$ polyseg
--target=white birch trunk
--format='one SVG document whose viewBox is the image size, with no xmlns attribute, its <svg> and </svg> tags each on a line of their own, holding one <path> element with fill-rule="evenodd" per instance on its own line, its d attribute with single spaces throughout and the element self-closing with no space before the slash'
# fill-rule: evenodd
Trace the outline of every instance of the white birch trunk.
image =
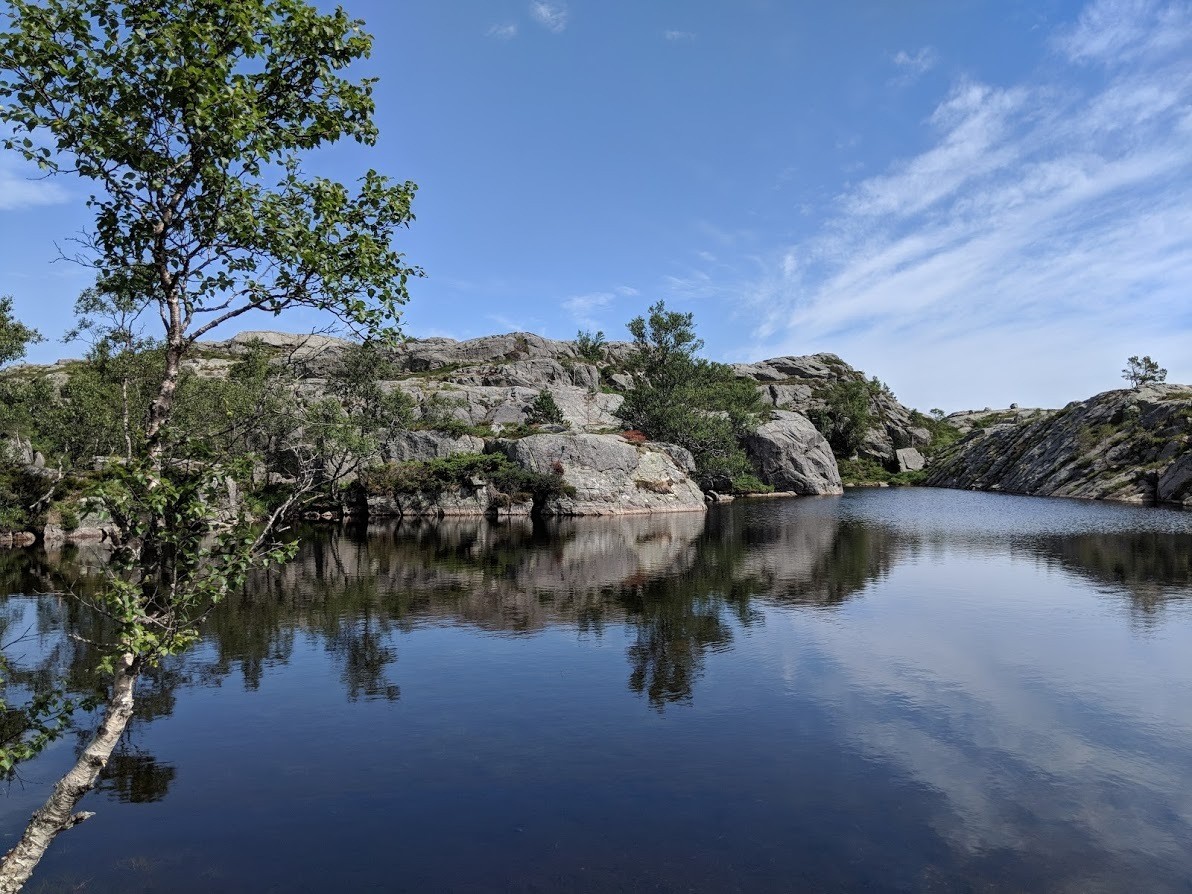
<svg viewBox="0 0 1192 894">
<path fill-rule="evenodd" d="M 94 738 L 71 769 L 55 785 L 48 799 L 32 816 L 21 839 L 4 857 L 0 865 L 0 894 L 15 894 L 22 889 L 51 843 L 58 834 L 89 818 L 92 814 L 74 812 L 78 803 L 94 786 L 128 724 L 133 712 L 137 661 L 129 652 L 119 658 L 111 694 L 103 720 Z"/>
</svg>

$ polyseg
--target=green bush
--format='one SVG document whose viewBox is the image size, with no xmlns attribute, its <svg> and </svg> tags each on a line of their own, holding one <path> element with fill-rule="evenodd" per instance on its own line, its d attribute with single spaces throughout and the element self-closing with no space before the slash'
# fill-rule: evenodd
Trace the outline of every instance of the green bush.
<svg viewBox="0 0 1192 894">
<path fill-rule="evenodd" d="M 811 413 L 811 421 L 827 440 L 838 458 L 852 457 L 861 445 L 872 421 L 871 402 L 875 389 L 880 391 L 880 387 L 855 379 L 844 379 L 835 382 L 822 393 L 823 407 Z"/>
<path fill-rule="evenodd" d="M 747 473 L 732 478 L 732 493 L 737 495 L 760 494 L 773 493 L 775 488 L 762 482 L 755 474 Z"/>
<path fill-rule="evenodd" d="M 575 343 L 577 352 L 583 359 L 596 364 L 605 358 L 605 335 L 603 331 L 592 332 L 581 329 L 577 334 Z"/>
<path fill-rule="evenodd" d="M 365 470 L 358 479 L 358 485 L 364 495 L 435 494 L 466 485 L 473 479 L 483 480 L 500 492 L 515 497 L 532 497 L 537 501 L 560 495 L 574 495 L 574 488 L 564 482 L 561 473 L 545 474 L 525 470 L 500 454 L 458 454 L 441 459 L 386 464 Z"/>
<path fill-rule="evenodd" d="M 0 531 L 6 532 L 25 531 L 31 530 L 40 525 L 44 515 L 39 511 L 31 509 L 50 487 L 47 479 L 26 471 L 22 467 L 5 466 L 0 468 Z"/>
<path fill-rule="evenodd" d="M 558 425 L 564 423 L 564 416 L 561 409 L 548 389 L 543 388 L 527 408 L 527 421 L 532 425 L 551 424 Z"/>
<path fill-rule="evenodd" d="M 63 504 L 58 507 L 61 526 L 64 530 L 69 532 L 75 530 L 79 527 L 81 519 L 75 506 L 68 504 Z"/>
<path fill-rule="evenodd" d="M 942 410 L 932 409 L 930 417 L 917 410 L 911 410 L 911 420 L 918 427 L 927 429 L 932 435 L 929 444 L 918 447 L 925 456 L 931 456 L 943 450 L 961 438 L 961 432 L 957 427 L 946 421 Z"/>
<path fill-rule="evenodd" d="M 616 414 L 633 429 L 642 431 L 651 439 L 677 444 L 692 452 L 700 485 L 705 489 L 727 490 L 732 480 L 754 471 L 739 443 L 740 437 L 753 430 L 768 411 L 751 380 L 738 377 L 730 366 L 695 357 L 704 344 L 696 337 L 692 313 L 668 312 L 663 301 L 650 307 L 648 317 L 637 317 L 628 324 L 636 349 L 626 365 L 635 382 Z"/>
</svg>

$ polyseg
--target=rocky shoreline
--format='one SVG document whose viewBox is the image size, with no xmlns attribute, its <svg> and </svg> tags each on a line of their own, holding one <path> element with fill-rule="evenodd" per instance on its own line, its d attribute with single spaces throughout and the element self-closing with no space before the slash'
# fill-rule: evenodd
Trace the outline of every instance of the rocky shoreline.
<svg viewBox="0 0 1192 894">
<path fill-rule="evenodd" d="M 1108 392 L 1058 410 L 984 410 L 931 419 L 900 404 L 884 384 L 827 353 L 733 365 L 734 374 L 753 383 L 769 409 L 769 417 L 740 440 L 760 484 L 780 495 L 841 495 L 846 485 L 901 484 L 1192 506 L 1192 389 L 1168 384 Z M 576 343 L 550 340 L 530 333 L 510 333 L 459 342 L 441 338 L 405 341 L 385 352 L 385 378 L 374 383 L 386 394 L 401 392 L 413 407 L 410 426 L 389 431 L 360 463 L 417 471 L 420 463 L 500 457 L 514 471 L 553 478 L 558 486 L 550 495 L 500 487 L 483 474 L 468 475 L 446 486 L 370 492 L 352 505 L 320 508 L 317 518 L 353 514 L 387 518 L 615 516 L 704 511 L 708 504 L 733 499 L 730 492 L 695 481 L 696 465 L 689 451 L 627 432 L 616 414 L 633 382 L 625 372 L 631 344 L 603 343 L 597 354 L 581 352 Z M 327 400 L 332 370 L 354 343 L 324 336 L 245 331 L 224 342 L 206 343 L 187 367 L 195 376 L 220 381 L 248 352 L 264 349 L 297 373 L 291 386 L 301 402 Z M 109 521 L 93 513 L 50 508 L 38 530 L 0 533 L 0 546 L 106 540 L 114 535 Z M 863 424 L 844 453 L 822 433 L 826 413 L 841 388 L 860 389 L 865 402 Z M 26 439 L 11 435 L 4 441 L 10 465 L 26 476 L 49 478 L 56 473 Z M 18 366 L 3 373 L 39 377 L 61 390 L 81 361 L 61 361 L 53 366 Z M 548 424 L 534 418 L 533 407 L 545 394 L 557 408 L 557 417 Z M 111 459 L 96 456 L 96 469 Z"/>
<path fill-rule="evenodd" d="M 990 410 L 949 417 L 969 432 L 934 461 L 924 483 L 930 486 L 1192 508 L 1192 387 L 1168 384 L 1150 384 L 1136 388 L 1108 391 L 1058 410 Z"/>
</svg>

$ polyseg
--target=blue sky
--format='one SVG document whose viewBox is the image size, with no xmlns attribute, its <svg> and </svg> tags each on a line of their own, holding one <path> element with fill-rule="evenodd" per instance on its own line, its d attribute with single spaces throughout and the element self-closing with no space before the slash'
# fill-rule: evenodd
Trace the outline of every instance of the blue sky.
<svg viewBox="0 0 1192 894">
<path fill-rule="evenodd" d="M 375 52 L 358 74 L 379 76 L 377 147 L 339 146 L 310 158 L 308 170 L 349 180 L 368 167 L 419 183 L 415 225 L 402 237 L 402 250 L 429 275 L 414 283 L 404 322 L 408 335 L 464 338 L 517 328 L 568 339 L 582 326 L 624 338 L 624 323 L 659 298 L 694 314 L 709 357 L 733 361 L 828 350 L 888 382 L 903 401 L 923 409 L 1062 404 L 1118 385 L 1127 355 L 1149 353 L 1170 370 L 1169 381 L 1192 381 L 1192 3 L 1161 0 L 999 0 L 858 0 L 824 5 L 776 0 L 344 0 L 376 36 Z M 88 283 L 84 270 L 52 260 L 59 245 L 87 224 L 84 186 L 66 181 L 32 181 L 13 157 L 0 157 L 0 293 L 12 293 L 19 314 L 54 337 L 68 327 L 73 299 Z M 41 362 L 80 351 L 52 341 L 32 353 Z M 311 329 L 319 320 L 295 315 L 278 328 Z M 277 328 L 280 320 L 246 318 L 242 328 Z"/>
</svg>

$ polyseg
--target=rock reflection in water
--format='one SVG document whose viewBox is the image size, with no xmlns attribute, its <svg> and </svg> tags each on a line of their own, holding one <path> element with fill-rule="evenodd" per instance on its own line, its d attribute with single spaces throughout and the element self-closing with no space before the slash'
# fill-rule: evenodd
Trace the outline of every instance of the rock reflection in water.
<svg viewBox="0 0 1192 894">
<path fill-rule="evenodd" d="M 1192 588 L 1192 536 L 1152 531 L 1141 531 L 1127 534 L 1085 534 L 1068 537 L 1041 537 L 1034 545 L 1040 554 L 1084 576 L 1113 593 L 1127 592 L 1135 611 L 1142 617 L 1153 617 L 1171 600 L 1185 599 Z"/>
<path fill-rule="evenodd" d="M 99 890 L 138 890 L 130 876 L 108 875 L 112 823 L 132 830 L 144 854 L 167 855 L 140 888 L 205 891 L 207 860 L 243 889 L 393 888 L 392 865 L 408 889 L 837 890 L 841 889 L 1050 890 L 1186 890 L 1189 830 L 1189 538 L 1185 517 L 1022 498 L 908 491 L 850 495 L 841 499 L 740 502 L 696 515 L 501 523 L 462 521 L 308 530 L 293 564 L 255 578 L 211 615 L 194 650 L 143 677 L 137 722 L 102 782 L 96 838 L 77 837 L 46 872 L 52 885 L 83 866 Z M 29 692 L 61 677 L 85 691 L 99 653 L 62 630 L 103 641 L 105 624 L 70 599 L 10 597 L 0 618 L 3 631 L 33 630 L 17 683 Z M 52 558 L 32 550 L 0 554 L 0 581 L 11 590 L 48 590 L 64 579 L 83 592 L 103 558 L 93 551 L 67 550 Z M 181 839 L 203 842 L 199 857 L 180 852 Z M 349 867 L 324 855 L 357 853 Z"/>
</svg>

